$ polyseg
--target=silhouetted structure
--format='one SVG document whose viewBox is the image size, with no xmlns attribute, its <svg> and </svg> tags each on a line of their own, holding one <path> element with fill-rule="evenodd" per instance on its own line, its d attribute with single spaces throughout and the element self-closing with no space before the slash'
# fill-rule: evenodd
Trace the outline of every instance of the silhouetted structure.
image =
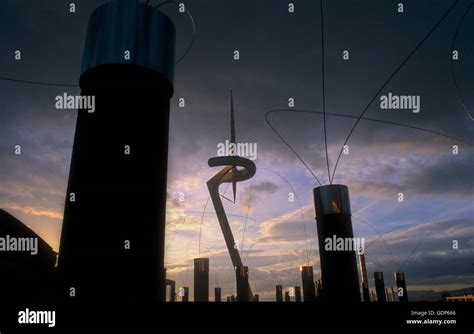
<svg viewBox="0 0 474 334">
<path fill-rule="evenodd" d="M 397 288 L 397 292 L 398 298 L 400 302 L 408 302 L 408 297 L 406 285 L 405 276 L 403 272 L 397 272 L 395 273 L 395 277 Z"/>
<path fill-rule="evenodd" d="M 295 286 L 294 288 L 295 298 L 295 302 L 301 302 L 302 300 L 301 287 L 299 286 Z"/>
<path fill-rule="evenodd" d="M 259 294 L 254 294 L 253 299 L 254 302 L 259 302 Z"/>
<path fill-rule="evenodd" d="M 320 279 L 315 282 L 316 288 L 316 294 L 317 300 L 320 300 L 321 299 L 322 291 L 322 280 Z"/>
<path fill-rule="evenodd" d="M 231 302 L 231 296 L 227 296 L 226 298 L 227 302 Z"/>
<path fill-rule="evenodd" d="M 315 301 L 316 297 L 315 285 L 314 281 L 313 268 L 312 266 L 302 266 L 301 269 L 302 282 L 303 292 L 304 301 L 306 302 L 310 302 Z"/>
<path fill-rule="evenodd" d="M 195 258 L 194 261 L 194 302 L 209 302 L 209 258 Z"/>
<path fill-rule="evenodd" d="M 343 238 L 343 240 L 349 238 L 353 239 L 349 193 L 347 186 L 334 184 L 317 187 L 313 189 L 319 244 L 319 248 L 321 268 L 321 275 L 324 286 L 322 293 L 322 299 L 326 302 L 360 302 L 360 297 L 359 282 L 355 250 L 338 250 L 334 249 L 330 250 L 326 249 L 325 244 L 326 238 Z"/>
<path fill-rule="evenodd" d="M 182 302 L 189 302 L 189 287 L 183 287 L 182 290 L 183 288 L 182 292 L 183 290 L 182 298 Z"/>
<path fill-rule="evenodd" d="M 390 292 L 390 289 L 386 287 L 385 289 L 385 293 L 387 302 L 391 302 L 393 301 L 393 297 Z"/>
<path fill-rule="evenodd" d="M 170 99 L 173 93 L 173 82 L 175 55 L 175 27 L 171 20 L 158 9 L 134 0 L 112 1 L 97 8 L 90 17 L 84 54 L 80 84 L 82 96 L 95 96 L 95 113 L 89 113 L 87 109 L 79 110 L 73 147 L 60 247 L 59 267 L 64 272 L 67 289 L 72 286 L 78 290 L 76 300 L 91 303 L 106 301 L 131 303 L 165 301 L 166 296 L 164 262 L 165 214 Z"/>
<path fill-rule="evenodd" d="M 54 286 L 57 281 L 55 264 L 56 262 L 57 254 L 43 239 L 27 226 L 3 209 L 0 209 L 0 236 L 4 241 L 2 246 L 9 250 L 4 250 L 0 252 L 0 305 L 3 306 L 11 307 L 12 303 L 22 303 L 26 304 L 34 302 L 40 303 L 53 300 L 55 291 Z M 32 248 L 32 244 L 37 242 L 37 246 L 33 246 L 36 250 Z"/>
<path fill-rule="evenodd" d="M 374 272 L 375 290 L 376 288 L 377 301 L 380 302 L 386 302 L 385 288 L 384 281 L 383 272 Z"/>
<path fill-rule="evenodd" d="M 215 298 L 215 302 L 221 302 L 221 288 L 219 287 L 215 287 L 214 292 Z"/>
<path fill-rule="evenodd" d="M 398 299 L 399 302 L 399 299 L 397 295 L 398 294 L 395 294 L 393 287 L 390 288 L 391 290 L 392 299 L 395 303 Z"/>
<path fill-rule="evenodd" d="M 251 293 L 249 288 L 248 273 L 248 267 L 246 266 L 239 266 L 235 268 L 236 275 L 237 289 L 237 301 L 242 302 L 247 302 L 251 300 Z"/>
<path fill-rule="evenodd" d="M 232 263 L 234 268 L 242 268 L 243 264 L 230 226 L 228 220 L 220 195 L 219 190 L 220 185 L 224 183 L 232 183 L 234 201 L 236 197 L 236 191 L 238 182 L 242 182 L 251 178 L 256 174 L 256 167 L 253 161 L 236 155 L 230 155 L 228 156 L 221 156 L 210 158 L 208 162 L 209 167 L 223 167 L 217 174 L 207 181 L 207 185 L 210 195 L 223 235 Z M 231 105 L 230 130 L 231 128 L 230 141 L 232 144 L 236 144 L 233 97 L 231 92 Z M 252 292 L 249 285 L 244 289 L 249 291 L 249 297 L 245 297 L 247 301 L 252 299 Z M 243 281 L 239 283 L 243 284 Z"/>
<path fill-rule="evenodd" d="M 358 254 L 359 260 L 359 266 L 361 279 L 361 283 L 363 299 L 364 302 L 370 302 L 370 297 L 368 279 L 365 260 L 365 254 L 361 253 Z"/>
<path fill-rule="evenodd" d="M 290 292 L 289 291 L 285 291 L 285 302 L 290 302 L 291 300 Z"/>
<path fill-rule="evenodd" d="M 175 281 L 168 279 L 166 279 L 166 286 L 169 286 L 170 288 L 170 294 L 169 301 L 171 302 L 175 302 L 176 300 L 176 296 L 175 285 L 176 287 Z"/>
<path fill-rule="evenodd" d="M 282 285 L 276 285 L 276 302 L 283 302 L 283 289 Z"/>
</svg>

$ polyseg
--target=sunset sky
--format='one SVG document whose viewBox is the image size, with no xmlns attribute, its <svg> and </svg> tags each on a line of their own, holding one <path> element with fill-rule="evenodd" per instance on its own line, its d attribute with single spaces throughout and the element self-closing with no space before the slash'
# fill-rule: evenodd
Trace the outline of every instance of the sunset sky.
<svg viewBox="0 0 474 334">
<path fill-rule="evenodd" d="M 230 88 L 233 92 L 238 142 L 258 143 L 257 173 L 253 179 L 239 183 L 236 204 L 223 200 L 236 238 L 240 243 L 254 293 L 260 293 L 262 299 L 274 299 L 274 285 L 281 284 L 286 288 L 300 284 L 299 267 L 310 263 L 315 266 L 315 279 L 320 276 L 312 191 L 318 184 L 305 167 L 268 127 L 264 118 L 267 110 L 286 109 L 289 97 L 295 98 L 295 109 L 322 111 L 321 76 L 321 38 L 319 2 L 295 0 L 295 13 L 288 14 L 288 1 L 276 0 L 243 1 L 191 0 L 185 2 L 195 18 L 197 30 L 194 48 L 175 69 L 175 92 L 171 104 L 170 141 L 168 180 L 166 265 L 169 276 L 179 286 L 193 286 L 192 258 L 209 256 L 211 265 L 210 287 L 222 286 L 224 296 L 235 292 L 234 271 L 211 203 L 206 183 L 220 168 L 209 168 L 206 161 L 217 154 L 217 145 L 229 138 Z M 411 129 L 361 120 L 349 142 L 350 154 L 342 156 L 334 182 L 349 185 L 355 237 L 366 237 L 366 257 L 371 287 L 373 270 L 384 270 L 386 286 L 393 286 L 393 271 L 405 271 L 408 290 L 451 289 L 473 286 L 474 278 L 474 182 L 472 176 L 474 153 L 472 145 Z M 54 97 L 64 93 L 79 94 L 79 88 L 39 86 L 0 81 L 0 206 L 28 225 L 57 250 L 59 246 L 63 210 L 77 112 L 54 109 Z M 358 116 L 383 83 L 444 14 L 453 2 L 446 0 L 405 1 L 405 13 L 397 14 L 395 1 L 391 7 L 380 1 L 325 0 L 326 84 L 326 106 L 328 112 Z M 71 84 L 78 83 L 88 17 L 94 8 L 108 1 L 77 0 L 77 14 L 68 13 L 70 0 L 1 0 L 0 8 L 0 77 Z M 421 127 L 474 142 L 474 124 L 462 107 L 453 83 L 451 71 L 451 46 L 456 28 L 470 1 L 460 1 L 446 19 L 381 93 L 421 96 L 421 111 L 417 114 L 406 111 L 379 109 L 378 97 L 366 113 L 367 117 Z M 328 183 L 322 115 L 291 112 L 272 113 L 269 117 L 272 124 L 308 164 L 323 183 Z M 467 106 L 474 109 L 474 83 L 470 73 L 474 73 L 473 11 L 467 17 L 457 38 L 460 60 L 455 63 L 456 74 Z M 346 136 L 355 120 L 327 115 L 328 143 L 331 171 Z M 192 30 L 188 19 L 171 5 L 162 8 L 177 25 L 177 55 L 182 54 L 190 41 Z M 14 50 L 22 50 L 22 61 L 14 61 Z M 293 187 L 300 202 L 288 201 Z M 14 155 L 14 145 L 22 145 L 22 155 Z M 350 50 L 350 61 L 342 60 L 343 50 Z M 185 98 L 186 107 L 178 108 L 179 97 Z M 459 145 L 459 155 L 452 155 L 452 145 Z M 459 240 L 459 250 L 452 250 L 452 240 Z M 234 50 L 240 51 L 240 61 L 233 61 Z M 404 203 L 397 202 L 399 192 L 404 193 Z M 224 196 L 231 197 L 230 187 Z"/>
</svg>

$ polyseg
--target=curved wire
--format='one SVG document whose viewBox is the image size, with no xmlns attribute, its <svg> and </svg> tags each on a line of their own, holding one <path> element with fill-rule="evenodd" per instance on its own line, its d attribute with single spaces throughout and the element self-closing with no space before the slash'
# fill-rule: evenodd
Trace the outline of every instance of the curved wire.
<svg viewBox="0 0 474 334">
<path fill-rule="evenodd" d="M 368 248 L 374 244 L 381 238 L 386 247 L 390 254 L 393 262 L 395 263 L 393 264 L 397 266 L 399 265 L 395 258 L 391 249 L 381 233 L 374 227 L 370 224 L 364 220 L 354 215 L 352 217 L 357 220 L 367 225 L 379 235 L 379 238 L 376 239 L 366 247 L 365 246 L 364 252 L 366 252 Z"/>
<path fill-rule="evenodd" d="M 168 243 L 165 249 L 165 254 L 171 245 L 172 243 L 172 242 L 180 231 L 185 222 L 185 220 L 187 219 L 183 218 L 183 222 L 180 224 L 179 225 L 172 237 Z"/>
<path fill-rule="evenodd" d="M 410 125 L 389 121 L 366 117 L 362 117 L 361 120 L 369 121 L 398 126 L 401 127 L 408 128 L 429 133 L 447 138 L 453 140 L 460 142 L 469 146 L 474 146 L 474 144 L 466 140 L 456 137 L 442 133 L 438 131 L 432 130 Z M 297 109 L 275 109 L 267 112 L 267 124 L 268 122 L 268 115 L 272 113 L 283 112 L 294 112 L 316 114 L 324 114 L 320 111 Z M 333 113 L 326 112 L 326 115 L 349 118 L 358 118 L 358 116 L 351 115 L 347 114 Z"/>
<path fill-rule="evenodd" d="M 243 254 L 244 245 L 245 231 L 246 233 L 247 224 L 250 208 L 251 203 L 252 189 L 250 184 L 249 191 L 249 198 L 248 203 L 245 220 L 244 225 L 243 234 L 242 232 L 241 247 L 242 252 Z"/>
<path fill-rule="evenodd" d="M 300 161 L 307 169 L 319 184 L 320 185 L 322 186 L 322 184 L 317 177 L 313 172 L 311 169 L 301 157 L 291 146 L 278 132 L 272 125 L 269 120 L 268 117 L 269 114 L 275 111 L 270 111 L 266 113 L 266 121 L 269 126 L 272 130 L 280 139 L 296 156 Z"/>
<path fill-rule="evenodd" d="M 194 44 L 196 35 L 196 26 L 194 18 L 190 11 L 189 11 L 186 6 L 185 10 L 191 22 L 193 30 L 193 33 L 192 38 L 187 48 L 184 53 L 175 63 L 175 65 L 179 64 L 187 55 L 191 50 Z M 159 7 L 169 4 L 173 4 L 178 5 L 180 4 L 176 1 L 166 1 L 162 3 L 161 3 L 154 8 L 161 8 Z M 147 0 L 145 4 L 149 4 L 149 0 Z"/>
<path fill-rule="evenodd" d="M 455 71 L 454 60 L 452 56 L 452 54 L 454 51 L 455 45 L 458 35 L 458 34 L 465 19 L 474 4 L 474 3 L 471 3 L 464 13 L 458 25 L 454 35 L 451 51 L 452 51 L 451 56 L 451 69 L 453 81 L 460 101 L 463 108 L 470 118 L 472 120 L 474 120 L 474 118 L 469 111 L 469 110 L 466 105 L 462 95 L 456 78 Z"/>
<path fill-rule="evenodd" d="M 2 81 L 6 81 L 18 83 L 28 84 L 46 86 L 66 87 L 72 87 L 77 88 L 80 86 L 78 85 L 68 84 L 56 83 L 37 81 L 25 80 L 12 78 L 4 77 L 0 77 L 1 82 Z"/>
<path fill-rule="evenodd" d="M 202 229 L 204 220 L 204 216 L 211 197 L 209 195 L 208 197 L 205 204 L 204 209 L 202 213 L 200 225 L 199 236 L 198 251 L 199 257 L 201 253 L 201 241 Z M 230 185 L 230 184 L 231 183 L 227 184 L 223 194 L 218 194 L 222 197 L 226 199 L 225 194 Z M 225 174 L 221 176 L 221 180 L 225 175 L 227 174 Z"/>
<path fill-rule="evenodd" d="M 204 214 L 205 216 L 206 211 L 210 198 L 211 197 L 208 197 L 205 204 L 204 209 L 202 213 L 201 219 L 199 232 L 198 247 L 198 254 L 199 258 L 201 254 L 201 239 L 203 223 L 204 219 Z"/>
<path fill-rule="evenodd" d="M 324 36 L 324 25 L 323 4 L 323 0 L 320 0 L 320 10 L 321 32 L 321 38 L 322 60 L 321 64 L 322 70 L 322 98 L 323 118 L 324 138 L 326 158 L 327 168 L 329 183 L 332 183 L 329 163 L 328 146 L 327 138 L 326 117 L 326 110 L 325 87 L 325 59 Z"/>
<path fill-rule="evenodd" d="M 381 87 L 376 93 L 363 110 L 352 127 L 343 144 L 340 151 L 334 167 L 333 172 L 331 179 L 331 183 L 333 182 L 337 168 L 345 146 L 346 145 L 355 129 L 362 118 L 374 101 L 388 84 L 408 61 L 419 49 L 424 43 L 431 35 L 441 24 L 458 2 L 458 0 L 455 0 L 451 6 L 441 18 L 433 27 L 423 39 L 418 44 L 395 70 L 384 83 Z"/>
<path fill-rule="evenodd" d="M 421 236 L 418 242 L 418 243 L 407 258 L 401 266 L 399 266 L 399 273 L 407 263 L 412 257 L 420 245 L 423 239 L 423 229 L 420 228 L 421 232 Z"/>
<path fill-rule="evenodd" d="M 302 206 L 298 196 L 295 190 L 291 184 L 287 179 L 277 172 L 268 168 L 263 168 L 261 167 L 257 169 L 264 170 L 265 170 L 273 173 L 277 175 L 285 181 L 295 195 L 300 211 L 302 218 L 303 228 L 304 226 L 305 245 L 308 265 L 309 265 L 310 259 L 310 250 L 308 250 L 307 232 L 306 227 L 304 213 L 302 209 Z"/>
</svg>

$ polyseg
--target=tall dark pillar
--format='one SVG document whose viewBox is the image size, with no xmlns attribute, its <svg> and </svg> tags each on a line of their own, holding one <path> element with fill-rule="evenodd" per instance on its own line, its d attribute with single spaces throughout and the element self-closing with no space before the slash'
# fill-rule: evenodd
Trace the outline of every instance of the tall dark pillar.
<svg viewBox="0 0 474 334">
<path fill-rule="evenodd" d="M 321 300 L 322 292 L 323 291 L 322 287 L 322 283 L 321 279 L 320 279 L 315 282 L 316 288 L 316 294 L 317 300 Z"/>
<path fill-rule="evenodd" d="M 170 286 L 170 302 L 175 302 L 176 300 L 175 283 L 175 281 L 167 279 L 166 280 L 166 285 L 169 286 Z"/>
<path fill-rule="evenodd" d="M 182 302 L 189 302 L 189 287 L 183 287 Z"/>
<path fill-rule="evenodd" d="M 214 289 L 215 293 L 215 302 L 221 302 L 221 288 L 219 287 L 217 287 Z"/>
<path fill-rule="evenodd" d="M 327 238 L 333 239 L 344 238 L 353 238 L 350 203 L 348 187 L 344 185 L 338 185 L 333 184 L 318 187 L 313 189 L 319 244 L 319 248 L 322 280 L 324 285 L 322 295 L 323 302 L 361 302 L 355 250 L 339 250 L 335 249 L 327 250 L 325 246 Z"/>
<path fill-rule="evenodd" d="M 377 301 L 380 302 L 386 302 L 386 298 L 384 281 L 383 272 L 374 272 L 374 278 L 376 291 Z"/>
<path fill-rule="evenodd" d="M 86 109 L 79 110 L 78 114 L 66 197 L 58 266 L 65 276 L 66 294 L 70 287 L 76 287 L 77 295 L 73 300 L 88 303 L 106 302 L 114 305 L 125 302 L 136 304 L 166 300 L 164 261 L 165 213 L 170 99 L 173 93 L 173 78 L 175 55 L 175 28 L 171 20 L 158 9 L 133 0 L 122 0 L 108 3 L 97 8 L 90 17 L 80 80 L 81 92 L 83 96 L 95 97 L 95 109 L 93 113 Z"/>
<path fill-rule="evenodd" d="M 250 294 L 248 278 L 248 267 L 246 266 L 237 266 L 235 269 L 236 273 L 237 291 L 237 301 L 242 302 L 246 302 L 250 301 Z"/>
<path fill-rule="evenodd" d="M 276 302 L 283 302 L 283 289 L 282 285 L 276 285 Z"/>
<path fill-rule="evenodd" d="M 195 258 L 194 261 L 194 302 L 209 302 L 209 258 Z"/>
<path fill-rule="evenodd" d="M 295 297 L 295 301 L 297 302 L 301 302 L 302 300 L 301 287 L 299 286 L 295 286 L 294 289 Z"/>
<path fill-rule="evenodd" d="M 363 253 L 359 253 L 358 258 L 359 256 L 359 267 L 361 275 L 361 284 L 363 297 L 363 301 L 366 302 L 370 302 L 370 297 L 368 279 L 365 260 L 365 256 Z"/>
<path fill-rule="evenodd" d="M 405 276 L 403 272 L 397 272 L 396 271 L 395 276 L 397 287 L 397 295 L 400 302 L 408 302 L 408 298 L 406 285 Z"/>
<path fill-rule="evenodd" d="M 372 302 L 376 302 L 377 300 L 376 301 L 376 296 L 374 292 L 375 291 L 370 291 L 371 295 L 371 300 Z"/>
<path fill-rule="evenodd" d="M 316 297 L 315 286 L 314 282 L 313 267 L 311 266 L 302 266 L 301 269 L 302 282 L 304 301 L 306 302 L 310 302 L 315 301 Z"/>
</svg>

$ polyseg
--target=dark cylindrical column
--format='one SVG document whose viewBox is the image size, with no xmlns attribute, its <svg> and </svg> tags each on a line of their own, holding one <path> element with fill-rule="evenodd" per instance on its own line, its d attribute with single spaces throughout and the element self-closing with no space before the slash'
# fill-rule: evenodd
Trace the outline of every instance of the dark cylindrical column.
<svg viewBox="0 0 474 334">
<path fill-rule="evenodd" d="M 226 299 L 227 302 L 231 302 L 231 296 L 227 296 Z"/>
<path fill-rule="evenodd" d="M 380 302 L 386 302 L 386 298 L 384 281 L 383 272 L 374 272 L 375 290 L 376 288 L 377 301 Z"/>
<path fill-rule="evenodd" d="M 214 290 L 215 294 L 215 302 L 221 302 L 221 289 L 220 287 L 216 287 Z"/>
<path fill-rule="evenodd" d="M 363 301 L 366 302 L 370 302 L 370 297 L 368 279 L 365 260 L 365 254 L 363 253 L 359 253 L 358 258 L 359 256 L 359 265 L 361 280 L 361 284 L 363 297 Z"/>
<path fill-rule="evenodd" d="M 295 301 L 297 302 L 301 302 L 302 300 L 301 287 L 299 286 L 295 286 L 294 289 L 295 297 Z"/>
<path fill-rule="evenodd" d="M 408 302 L 408 298 L 406 285 L 405 276 L 403 272 L 397 272 L 396 271 L 395 276 L 397 287 L 397 295 L 400 302 Z"/>
<path fill-rule="evenodd" d="M 320 279 L 315 282 L 316 288 L 316 294 L 317 300 L 320 300 L 322 295 L 322 283 L 321 279 Z"/>
<path fill-rule="evenodd" d="M 181 298 L 182 296 L 182 302 L 189 302 L 189 287 L 183 287 L 183 292 Z"/>
<path fill-rule="evenodd" d="M 94 102 L 95 106 L 79 110 L 77 119 L 63 221 L 58 267 L 64 274 L 68 292 L 71 285 L 79 292 L 73 300 L 87 303 L 107 302 L 112 305 L 125 302 L 142 304 L 166 300 L 164 261 L 165 216 L 170 98 L 173 93 L 173 78 L 175 55 L 175 28 L 171 20 L 158 9 L 133 0 L 111 1 L 96 9 L 90 17 L 85 47 L 80 85 L 82 95 Z"/>
<path fill-rule="evenodd" d="M 355 249 L 345 249 L 341 250 L 333 245 L 325 247 L 329 240 L 345 240 L 349 238 L 353 240 L 353 235 L 349 194 L 348 187 L 344 185 L 333 185 L 319 186 L 313 190 L 319 243 L 319 248 L 321 268 L 321 275 L 324 286 L 322 297 L 323 301 L 328 302 L 360 302 L 360 292 Z"/>
<path fill-rule="evenodd" d="M 236 272 L 237 292 L 237 301 L 242 302 L 246 302 L 250 301 L 250 292 L 248 278 L 248 267 L 246 266 L 238 266 L 235 268 Z"/>
<path fill-rule="evenodd" d="M 392 288 L 391 286 L 390 291 L 392 297 L 392 301 L 395 302 L 398 300 L 399 302 L 399 299 L 395 293 L 393 287 Z"/>
<path fill-rule="evenodd" d="M 209 302 L 209 258 L 195 258 L 194 261 L 194 302 Z"/>
<path fill-rule="evenodd" d="M 255 294 L 253 297 L 253 301 L 255 302 L 259 302 L 259 294 Z"/>
<path fill-rule="evenodd" d="M 301 269 L 302 282 L 304 301 L 307 302 L 315 301 L 316 295 L 315 288 L 313 271 L 313 267 L 311 266 L 302 266 Z"/>
<path fill-rule="evenodd" d="M 290 294 L 289 291 L 285 291 L 285 302 L 290 302 L 291 300 Z"/>
<path fill-rule="evenodd" d="M 231 295 L 230 299 L 232 301 L 230 302 L 235 302 L 236 300 L 235 295 Z"/>
<path fill-rule="evenodd" d="M 276 285 L 276 302 L 283 302 L 283 289 L 281 285 Z"/>
</svg>

